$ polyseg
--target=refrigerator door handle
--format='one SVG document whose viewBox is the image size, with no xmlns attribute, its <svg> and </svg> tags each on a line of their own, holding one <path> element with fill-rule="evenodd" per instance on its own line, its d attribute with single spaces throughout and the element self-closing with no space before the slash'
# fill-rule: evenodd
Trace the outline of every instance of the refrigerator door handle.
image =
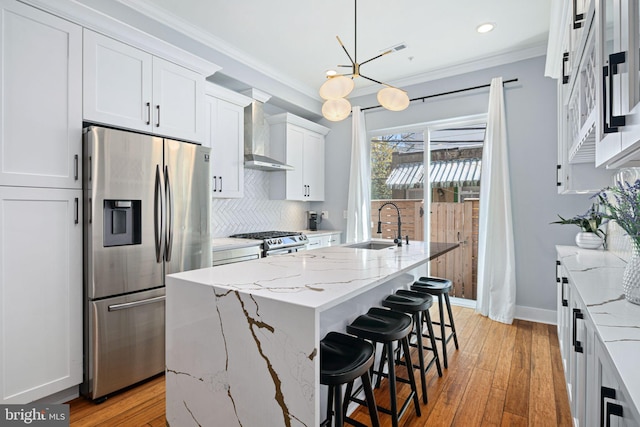
<svg viewBox="0 0 640 427">
<path fill-rule="evenodd" d="M 162 188 L 159 165 L 156 165 L 156 171 L 154 193 L 154 231 L 156 255 L 156 262 L 161 264 L 162 260 L 163 236 L 164 238 L 162 231 L 163 214 L 162 193 Z"/>
<path fill-rule="evenodd" d="M 164 301 L 166 297 L 164 295 L 162 296 L 154 297 L 152 298 L 125 303 L 115 304 L 108 306 L 108 311 L 114 311 L 132 308 L 139 306 L 157 302 Z"/>
<path fill-rule="evenodd" d="M 171 261 L 172 248 L 173 238 L 173 199 L 169 174 L 168 166 L 165 166 L 165 190 L 166 194 L 167 216 L 166 238 L 165 255 L 165 259 L 167 262 Z"/>
</svg>

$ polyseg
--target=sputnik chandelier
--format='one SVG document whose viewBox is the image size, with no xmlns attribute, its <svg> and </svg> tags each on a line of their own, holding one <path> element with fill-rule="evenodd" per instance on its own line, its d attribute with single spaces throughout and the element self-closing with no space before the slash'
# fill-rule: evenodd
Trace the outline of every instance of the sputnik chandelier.
<svg viewBox="0 0 640 427">
<path fill-rule="evenodd" d="M 361 66 L 394 51 L 393 49 L 388 50 L 361 63 L 357 63 L 357 0 L 354 0 L 355 7 L 354 44 L 354 54 L 353 59 L 338 36 L 336 36 L 337 40 L 349 59 L 351 63 L 350 65 L 338 65 L 338 67 L 343 67 L 352 68 L 350 73 L 339 74 L 335 71 L 327 73 L 327 79 L 323 85 L 319 88 L 319 94 L 325 101 L 322 108 L 322 113 L 325 118 L 332 121 L 340 121 L 348 117 L 351 111 L 351 104 L 346 98 L 351 92 L 355 86 L 354 79 L 360 77 L 378 84 L 385 86 L 377 93 L 377 98 L 380 105 L 389 110 L 396 111 L 401 111 L 407 108 L 410 101 L 406 92 L 395 87 L 361 74 Z"/>
</svg>

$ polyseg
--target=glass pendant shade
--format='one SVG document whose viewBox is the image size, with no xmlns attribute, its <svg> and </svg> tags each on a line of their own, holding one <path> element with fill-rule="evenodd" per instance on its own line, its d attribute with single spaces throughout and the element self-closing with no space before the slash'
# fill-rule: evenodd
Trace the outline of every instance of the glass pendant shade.
<svg viewBox="0 0 640 427">
<path fill-rule="evenodd" d="M 343 120 L 348 117 L 351 111 L 351 105 L 349 101 L 343 98 L 338 99 L 332 99 L 325 101 L 322 107 L 322 113 L 324 117 L 328 120 L 333 121 L 339 121 Z"/>
<path fill-rule="evenodd" d="M 392 87 L 387 87 L 380 90 L 377 95 L 377 99 L 380 104 L 385 108 L 389 110 L 396 111 L 401 111 L 407 108 L 410 102 L 410 101 L 406 92 L 396 88 Z"/>
<path fill-rule="evenodd" d="M 335 76 L 327 79 L 323 85 L 319 88 L 319 93 L 322 98 L 326 100 L 334 100 L 346 97 L 353 89 L 355 84 L 353 80 L 345 76 Z"/>
</svg>

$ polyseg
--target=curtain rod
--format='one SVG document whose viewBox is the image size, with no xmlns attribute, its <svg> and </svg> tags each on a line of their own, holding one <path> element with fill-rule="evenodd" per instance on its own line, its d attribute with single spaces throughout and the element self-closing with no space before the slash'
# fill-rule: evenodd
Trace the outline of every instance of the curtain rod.
<svg viewBox="0 0 640 427">
<path fill-rule="evenodd" d="M 430 95 L 421 97 L 413 98 L 409 100 L 410 102 L 418 100 L 424 101 L 426 99 L 441 96 L 453 94 L 467 91 L 474 90 L 487 87 L 490 87 L 490 84 L 485 84 L 477 86 L 461 89 Z M 370 107 L 362 108 L 361 111 L 364 111 L 376 108 L 383 107 L 380 105 L 376 105 Z M 503 81 L 503 85 L 507 83 L 518 82 L 518 77 L 513 79 Z"/>
</svg>

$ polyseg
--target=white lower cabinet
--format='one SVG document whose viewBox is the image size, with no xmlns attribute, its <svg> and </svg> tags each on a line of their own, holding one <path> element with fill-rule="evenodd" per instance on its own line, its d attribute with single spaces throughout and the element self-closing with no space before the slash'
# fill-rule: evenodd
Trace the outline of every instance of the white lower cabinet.
<svg viewBox="0 0 640 427">
<path fill-rule="evenodd" d="M 635 427 L 640 426 L 640 417 L 637 410 L 630 402 L 628 394 L 622 387 L 616 370 L 611 362 L 604 346 L 598 340 L 595 347 L 595 356 L 594 361 L 595 365 L 593 371 L 595 375 L 594 382 L 592 389 L 596 392 L 592 401 L 590 417 L 593 425 L 619 427 Z"/>
<path fill-rule="evenodd" d="M 82 217 L 81 212 L 82 190 L 50 189 L 15 187 L 0 187 L 0 324 L 0 403 L 23 404 L 45 397 L 82 383 Z"/>
<path fill-rule="evenodd" d="M 640 426 L 640 417 L 637 410 L 631 402 L 618 377 L 618 373 L 597 333 L 586 306 L 582 300 L 576 287 L 570 280 L 560 261 L 557 261 L 557 280 L 558 284 L 557 321 L 559 343 L 574 427 L 607 426 Z"/>
<path fill-rule="evenodd" d="M 307 235 L 308 241 L 307 246 L 307 250 L 319 249 L 320 248 L 328 247 L 340 244 L 341 236 L 341 232 L 336 232 L 334 233 L 323 234 L 317 235 Z"/>
</svg>

